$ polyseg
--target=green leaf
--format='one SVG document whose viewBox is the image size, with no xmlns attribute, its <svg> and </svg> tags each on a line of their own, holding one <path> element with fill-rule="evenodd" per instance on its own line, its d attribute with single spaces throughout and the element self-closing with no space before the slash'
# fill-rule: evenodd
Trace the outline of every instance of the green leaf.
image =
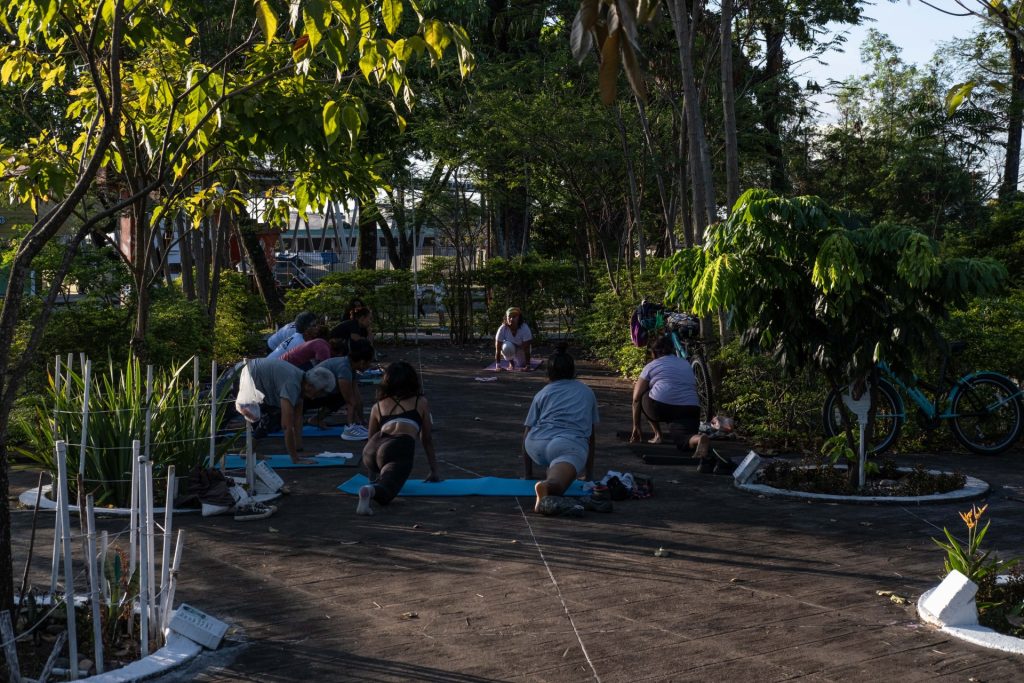
<svg viewBox="0 0 1024 683">
<path fill-rule="evenodd" d="M 333 144 L 339 135 L 343 125 L 342 115 L 338 103 L 334 101 L 328 101 L 323 108 L 323 128 L 325 136 L 329 145 Z"/>
<path fill-rule="evenodd" d="M 403 5 L 402 0 L 383 0 L 381 11 L 386 28 L 389 34 L 394 34 L 399 27 L 403 11 Z"/>
<path fill-rule="evenodd" d="M 256 6 L 257 20 L 265 36 L 265 44 L 270 45 L 276 35 L 278 24 L 278 19 L 266 0 L 257 0 Z"/>
<path fill-rule="evenodd" d="M 341 118 L 345 127 L 348 131 L 351 141 L 354 143 L 359 136 L 362 122 L 356 107 L 351 105 L 347 105 L 341 109 Z"/>
<path fill-rule="evenodd" d="M 948 92 L 946 96 L 946 105 L 947 115 L 952 116 L 971 93 L 977 84 L 976 81 L 971 80 L 960 84 L 954 85 Z"/>
</svg>

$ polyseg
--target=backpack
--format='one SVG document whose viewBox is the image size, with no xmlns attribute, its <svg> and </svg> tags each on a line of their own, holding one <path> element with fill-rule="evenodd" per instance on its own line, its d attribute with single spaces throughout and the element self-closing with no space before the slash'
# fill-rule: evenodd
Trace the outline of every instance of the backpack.
<svg viewBox="0 0 1024 683">
<path fill-rule="evenodd" d="M 630 323 L 631 339 L 635 346 L 642 348 L 647 346 L 650 333 L 663 326 L 662 307 L 644 300 L 633 312 Z"/>
</svg>

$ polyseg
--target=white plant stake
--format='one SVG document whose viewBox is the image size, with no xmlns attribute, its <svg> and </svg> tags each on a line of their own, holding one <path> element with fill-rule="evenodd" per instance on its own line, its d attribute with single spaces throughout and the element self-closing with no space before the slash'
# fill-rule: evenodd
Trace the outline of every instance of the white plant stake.
<svg viewBox="0 0 1024 683">
<path fill-rule="evenodd" d="M 183 550 L 185 535 L 184 529 L 178 531 L 177 541 L 172 564 L 169 575 L 169 581 L 167 590 L 163 596 L 162 607 L 162 618 L 161 631 L 165 631 L 170 620 L 173 609 L 176 586 Z"/>
<path fill-rule="evenodd" d="M 210 412 L 210 436 L 208 462 L 207 465 L 210 469 L 214 467 L 216 446 L 215 445 L 217 426 L 217 422 L 216 418 L 217 412 L 217 364 L 214 359 L 211 364 Z"/>
<path fill-rule="evenodd" d="M 93 495 L 88 495 L 86 501 L 86 517 L 88 526 L 87 543 L 87 554 L 94 642 L 94 658 L 97 674 L 104 673 L 103 654 L 102 626 L 100 615 L 100 580 L 97 568 L 97 556 L 94 505 Z"/>
<path fill-rule="evenodd" d="M 146 563 L 148 574 L 148 591 L 147 600 L 149 615 L 150 637 L 153 637 L 157 619 L 155 614 L 156 606 L 155 555 L 155 512 L 153 482 L 153 462 L 147 458 L 143 469 L 146 503 L 145 533 L 147 538 L 147 552 Z"/>
<path fill-rule="evenodd" d="M 176 488 L 175 465 L 170 465 L 167 470 L 167 480 L 164 524 L 163 529 L 160 592 L 160 596 L 165 596 L 168 588 L 170 569 L 172 535 L 173 517 L 173 502 L 176 496 Z M 165 600 L 161 598 L 159 634 L 163 632 L 163 625 L 167 622 Z"/>
<path fill-rule="evenodd" d="M 101 598 L 104 603 L 110 600 L 109 587 L 105 578 L 105 570 L 109 540 L 107 531 L 100 532 L 99 543 L 99 556 L 98 563 L 100 570 L 100 580 Z"/>
<path fill-rule="evenodd" d="M 144 448 L 143 452 L 147 460 L 150 460 L 151 454 L 151 421 L 152 411 L 151 407 L 153 390 L 153 367 L 150 363 L 147 367 L 146 392 L 146 403 L 144 439 Z"/>
<path fill-rule="evenodd" d="M 140 587 L 138 598 L 139 602 L 140 624 L 140 654 L 144 657 L 149 655 L 149 608 L 148 604 L 149 586 L 149 569 L 147 565 L 148 553 L 148 536 L 145 532 L 144 528 L 146 517 L 146 505 L 147 499 L 143 490 L 145 482 L 145 458 L 141 456 L 136 459 L 136 480 L 140 489 L 138 494 L 140 523 L 144 527 L 140 529 L 139 540 L 139 555 L 138 559 Z M 133 442 L 133 450 L 137 453 L 140 445 L 137 440 Z"/>
<path fill-rule="evenodd" d="M 866 481 L 866 464 L 867 454 L 866 433 L 871 402 L 871 385 L 867 383 L 863 394 L 858 399 L 854 399 L 849 390 L 841 396 L 846 407 L 857 416 L 859 424 L 860 444 L 859 451 L 859 487 L 864 488 Z"/>
<path fill-rule="evenodd" d="M 252 424 L 247 420 L 245 421 L 246 435 L 246 478 L 247 488 L 250 494 L 255 493 L 255 459 L 253 451 L 253 435 Z"/>
<path fill-rule="evenodd" d="M 129 561 L 128 574 L 129 578 L 133 575 L 137 565 L 137 553 L 139 522 L 139 510 L 140 504 L 138 474 L 139 470 L 138 461 L 140 454 L 140 444 L 139 440 L 133 440 L 132 449 L 131 495 L 130 508 Z M 132 620 L 129 620 L 129 632 L 130 634 Z"/>
<path fill-rule="evenodd" d="M 91 380 L 91 360 L 85 361 L 84 386 L 84 392 L 82 408 L 82 430 L 79 457 L 79 474 L 84 475 L 85 471 L 87 438 L 88 436 L 89 411 Z"/>
<path fill-rule="evenodd" d="M 193 428 L 194 432 L 198 432 L 198 428 L 200 415 L 200 401 L 199 376 L 200 370 L 199 355 L 193 356 L 193 385 L 194 401 Z"/>
<path fill-rule="evenodd" d="M 72 563 L 72 542 L 70 528 L 67 466 L 66 455 L 66 442 L 58 441 L 56 445 L 58 472 L 58 515 L 61 520 L 65 590 L 65 597 L 67 620 L 69 666 L 72 680 L 78 678 L 78 660 L 74 597 L 74 577 Z"/>
<path fill-rule="evenodd" d="M 51 568 L 50 595 L 55 594 L 59 571 L 59 565 L 61 549 L 60 542 L 62 535 L 60 516 L 58 513 L 55 518 Z M 54 378 L 55 396 L 59 396 L 62 388 L 62 379 L 61 356 L 57 354 L 55 360 L 55 374 Z M 58 438 L 57 428 L 59 416 L 59 408 L 55 399 L 52 436 L 55 445 Z M 57 500 L 59 509 L 59 487 L 54 483 L 51 487 L 51 492 Z M 40 502 L 36 501 L 38 507 Z"/>
</svg>

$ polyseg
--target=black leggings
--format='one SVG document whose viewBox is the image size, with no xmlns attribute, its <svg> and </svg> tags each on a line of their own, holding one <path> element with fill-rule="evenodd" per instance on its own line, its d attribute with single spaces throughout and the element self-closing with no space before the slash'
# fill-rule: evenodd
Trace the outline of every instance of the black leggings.
<svg viewBox="0 0 1024 683">
<path fill-rule="evenodd" d="M 381 504 L 387 504 L 396 497 L 412 472 L 416 441 L 411 435 L 390 435 L 379 432 L 370 438 L 363 450 L 363 463 L 374 486 L 374 500 Z"/>
<path fill-rule="evenodd" d="M 641 405 L 643 414 L 654 422 L 679 423 L 679 432 L 691 436 L 698 433 L 700 424 L 700 406 L 693 406 L 671 405 L 651 399 L 649 395 L 645 393 L 642 398 Z"/>
</svg>

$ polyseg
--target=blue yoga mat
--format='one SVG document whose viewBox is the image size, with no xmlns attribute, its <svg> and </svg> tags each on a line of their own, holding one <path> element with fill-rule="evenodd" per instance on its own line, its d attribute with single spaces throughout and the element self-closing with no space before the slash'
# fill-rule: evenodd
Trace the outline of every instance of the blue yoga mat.
<svg viewBox="0 0 1024 683">
<path fill-rule="evenodd" d="M 412 497 L 434 496 L 441 497 L 478 495 L 485 496 L 535 496 L 534 486 L 537 481 L 494 477 L 484 477 L 471 479 L 449 479 L 439 483 L 428 483 L 418 479 L 408 479 L 398 495 Z M 357 495 L 359 488 L 370 482 L 365 475 L 358 474 L 336 488 L 348 494 Z M 576 481 L 564 495 L 571 496 L 581 496 L 586 495 L 581 482 Z"/>
<path fill-rule="evenodd" d="M 340 425 L 336 426 L 330 426 L 325 429 L 321 429 L 312 425 L 303 425 L 302 437 L 339 437 L 342 433 L 345 427 Z M 283 431 L 275 431 L 267 434 L 271 437 L 284 437 Z"/>
<path fill-rule="evenodd" d="M 262 460 L 274 469 L 329 467 L 343 467 L 356 466 L 362 459 L 356 457 L 348 458 L 320 458 L 312 456 L 316 462 L 311 464 L 303 463 L 294 463 L 287 454 L 276 454 L 257 458 L 257 461 Z M 244 469 L 246 465 L 245 460 L 241 455 L 227 455 L 225 467 L 229 469 Z"/>
</svg>

